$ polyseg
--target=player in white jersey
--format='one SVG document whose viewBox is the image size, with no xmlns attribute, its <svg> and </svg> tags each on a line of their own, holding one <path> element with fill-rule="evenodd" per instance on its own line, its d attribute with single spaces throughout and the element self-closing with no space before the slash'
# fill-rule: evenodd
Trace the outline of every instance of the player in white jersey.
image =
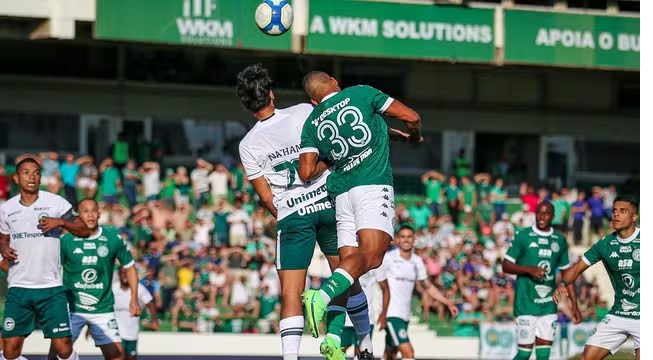
<svg viewBox="0 0 653 360">
<path fill-rule="evenodd" d="M 14 181 L 18 185 L 20 194 L 0 206 L 0 255 L 9 262 L 8 286 L 3 324 L 4 358 L 15 359 L 21 355 L 24 339 L 33 331 L 35 318 L 39 320 L 45 337 L 51 339 L 59 359 L 79 359 L 72 347 L 70 321 L 60 268 L 60 236 L 63 229 L 79 237 L 90 237 L 90 231 L 73 210 L 71 204 L 60 196 L 44 191 L 39 191 L 40 181 L 40 165 L 34 158 L 25 157 L 17 163 Z"/>
<path fill-rule="evenodd" d="M 369 317 L 371 331 L 371 335 L 377 318 L 373 302 L 374 294 L 377 284 L 380 288 L 382 293 L 382 314 L 386 313 L 389 305 L 390 295 L 388 284 L 385 274 L 382 268 L 377 268 L 370 271 L 360 277 L 359 281 L 366 297 L 368 299 Z M 358 343 L 358 338 L 354 328 L 353 323 L 349 315 L 347 315 L 343 332 L 341 338 L 341 344 L 342 350 L 345 354 L 349 347 L 355 345 L 355 352 L 354 360 L 359 358 L 360 350 Z M 381 329 L 385 328 L 386 324 L 386 317 L 378 316 L 378 322 Z M 352 309 L 350 313 L 357 313 L 356 309 Z"/>
<path fill-rule="evenodd" d="M 131 296 L 131 290 L 129 286 L 127 270 L 121 267 L 119 271 L 119 282 L 114 283 L 112 288 L 114 296 L 114 308 L 119 332 L 122 342 L 125 360 L 135 360 L 137 357 L 137 345 L 139 330 L 139 325 L 140 317 L 136 316 L 131 316 L 130 310 Z M 138 286 L 138 298 L 139 306 L 142 308 L 147 306 L 152 318 L 152 328 L 158 331 L 159 325 L 156 308 L 152 296 L 145 286 L 139 283 Z"/>
<path fill-rule="evenodd" d="M 247 176 L 267 210 L 277 218 L 277 248 L 276 261 L 281 287 L 281 310 L 280 331 L 284 360 L 296 360 L 300 346 L 300 341 L 304 326 L 304 320 L 300 298 L 305 285 L 306 273 L 314 251 L 316 240 L 334 270 L 338 263 L 337 235 L 334 208 L 327 196 L 326 181 L 329 172 L 325 163 L 320 163 L 321 175 L 308 184 L 304 184 L 297 174 L 301 131 L 305 121 L 313 108 L 308 104 L 301 104 L 283 109 L 277 109 L 274 104 L 275 97 L 272 88 L 272 81 L 266 69 L 258 64 L 245 68 L 238 76 L 237 93 L 244 108 L 252 112 L 258 121 L 242 140 L 239 147 L 240 157 Z M 340 337 L 345 319 L 345 306 L 364 309 L 358 314 L 363 321 L 356 322 L 357 332 L 371 348 L 367 310 L 367 302 L 360 286 L 357 282 L 350 293 L 353 300 L 348 302 L 346 294 L 332 302 L 330 321 L 326 322 L 328 331 L 331 335 L 321 345 L 321 352 L 329 360 L 345 359 L 340 347 Z"/>
<path fill-rule="evenodd" d="M 418 281 L 422 288 L 434 299 L 446 305 L 454 318 L 458 315 L 458 310 L 454 303 L 443 295 L 428 279 L 424 262 L 421 258 L 414 253 L 415 233 L 411 227 L 402 225 L 395 238 L 398 247 L 386 253 L 381 267 L 385 273 L 391 294 L 392 294 L 387 312 L 381 315 L 387 318 L 385 359 L 396 359 L 396 352 L 400 352 L 404 360 L 414 360 L 414 350 L 409 340 L 407 329 L 411 314 L 411 302 L 415 285 Z"/>
</svg>

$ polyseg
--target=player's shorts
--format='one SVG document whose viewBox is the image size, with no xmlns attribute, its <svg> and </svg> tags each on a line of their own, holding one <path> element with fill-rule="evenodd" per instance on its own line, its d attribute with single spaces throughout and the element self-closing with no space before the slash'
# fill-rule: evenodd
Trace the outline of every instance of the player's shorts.
<svg viewBox="0 0 653 360">
<path fill-rule="evenodd" d="M 338 248 L 348 246 L 358 247 L 357 232 L 362 229 L 373 229 L 380 230 L 386 233 L 391 237 L 394 237 L 395 208 L 393 187 L 389 185 L 363 185 L 352 188 L 347 192 L 339 195 L 335 198 L 338 239 Z"/>
<path fill-rule="evenodd" d="M 126 356 L 135 357 L 137 356 L 137 340 L 126 340 L 122 339 L 122 344 L 124 353 Z"/>
<path fill-rule="evenodd" d="M 409 342 L 408 331 L 408 321 L 399 318 L 393 317 L 388 317 L 386 324 L 386 346 L 392 348 L 396 348 L 400 345 Z"/>
<path fill-rule="evenodd" d="M 351 346 L 358 346 L 358 336 L 354 327 L 348 326 L 343 328 L 341 336 L 341 348 L 347 348 Z M 372 324 L 370 327 L 370 337 L 373 333 L 374 327 Z"/>
<path fill-rule="evenodd" d="M 541 316 L 523 315 L 516 318 L 518 342 L 519 345 L 523 345 L 534 344 L 536 337 L 546 341 L 553 341 L 555 337 L 555 333 L 557 324 L 557 314 L 550 314 Z"/>
<path fill-rule="evenodd" d="M 34 329 L 35 318 L 38 319 L 45 338 L 63 338 L 71 336 L 71 330 L 67 299 L 64 293 L 63 287 L 59 286 L 58 287 L 35 289 L 12 287 L 7 290 L 4 315 L 2 337 L 7 338 L 23 336 L 28 336 Z"/>
<path fill-rule="evenodd" d="M 324 198 L 310 205 L 305 206 L 296 212 L 281 219 L 277 224 L 277 243 L 276 260 L 277 270 L 290 270 L 307 269 L 313 256 L 316 240 L 322 252 L 328 256 L 337 256 L 338 252 L 335 210 L 328 199 Z"/>
<path fill-rule="evenodd" d="M 89 314 L 85 313 L 71 313 L 72 337 L 74 343 L 79 337 L 84 326 L 87 324 L 91 335 L 94 340 L 96 347 L 113 343 L 120 343 L 121 339 L 119 335 L 118 328 L 114 313 Z"/>
<path fill-rule="evenodd" d="M 630 319 L 608 314 L 596 327 L 592 336 L 587 340 L 586 345 L 589 345 L 607 349 L 614 355 L 627 339 L 629 335 L 633 337 L 634 347 L 635 350 L 640 348 L 640 319 Z"/>
</svg>

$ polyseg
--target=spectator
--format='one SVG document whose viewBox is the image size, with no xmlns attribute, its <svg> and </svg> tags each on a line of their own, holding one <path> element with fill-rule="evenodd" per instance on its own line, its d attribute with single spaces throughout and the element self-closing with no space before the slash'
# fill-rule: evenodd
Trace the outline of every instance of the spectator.
<svg viewBox="0 0 653 360">
<path fill-rule="evenodd" d="M 573 228 L 573 235 L 576 245 L 580 244 L 582 240 L 582 235 L 585 213 L 587 210 L 587 203 L 585 200 L 585 192 L 581 190 L 578 194 L 577 200 L 572 204 Z"/>
<path fill-rule="evenodd" d="M 9 197 L 9 178 L 6 174 L 5 171 L 5 167 L 4 165 L 0 165 L 0 204 L 1 204 L 7 201 Z"/>
<path fill-rule="evenodd" d="M 121 186 L 120 175 L 119 171 L 113 165 L 113 159 L 107 157 L 101 164 L 99 170 L 102 177 L 101 182 L 101 187 L 102 191 L 103 199 L 106 204 L 113 205 L 118 203 L 118 195 L 120 191 Z"/>
<path fill-rule="evenodd" d="M 175 179 L 176 183 L 175 202 L 176 208 L 179 208 L 183 205 L 190 205 L 190 194 L 191 190 L 190 181 L 187 171 L 186 167 L 178 166 L 176 172 Z"/>
<path fill-rule="evenodd" d="M 459 224 L 459 212 L 463 210 L 463 195 L 461 190 L 458 186 L 458 181 L 456 177 L 450 176 L 447 185 L 445 188 L 445 196 L 447 203 L 448 213 L 455 227 Z"/>
<path fill-rule="evenodd" d="M 80 167 L 78 185 L 79 188 L 82 192 L 82 198 L 95 198 L 97 190 L 98 170 L 94 163 L 93 157 L 85 156 L 78 159 L 77 161 Z"/>
<path fill-rule="evenodd" d="M 248 241 L 247 237 L 249 232 L 250 217 L 242 208 L 242 199 L 237 198 L 234 203 L 234 207 L 231 213 L 227 217 L 227 221 L 229 225 L 229 245 L 233 247 L 237 247 L 246 248 Z"/>
<path fill-rule="evenodd" d="M 494 236 L 497 241 L 497 245 L 501 245 L 508 244 L 512 239 L 514 237 L 515 231 L 514 225 L 508 220 L 509 216 L 507 213 L 503 213 L 501 219 L 502 220 L 497 221 L 493 227 L 493 232 Z"/>
<path fill-rule="evenodd" d="M 610 184 L 607 188 L 603 189 L 603 190 L 604 212 L 605 217 L 607 218 L 609 222 L 612 220 L 612 206 L 617 195 L 616 187 L 614 184 Z"/>
<path fill-rule="evenodd" d="M 212 221 L 208 221 L 202 218 L 198 218 L 198 222 L 195 226 L 194 231 L 195 231 L 194 236 L 194 242 L 195 248 L 206 247 L 211 245 L 211 234 L 214 227 Z"/>
<path fill-rule="evenodd" d="M 491 189 L 490 194 L 490 203 L 494 206 L 495 217 L 498 219 L 502 218 L 505 211 L 505 202 L 507 198 L 507 194 L 504 188 L 503 189 L 504 184 L 503 180 L 500 178 L 495 180 L 495 186 Z"/>
<path fill-rule="evenodd" d="M 203 202 L 208 202 L 209 198 L 209 192 L 210 188 L 209 181 L 209 172 L 213 167 L 211 164 L 200 158 L 196 162 L 196 168 L 192 170 L 190 175 L 192 187 L 194 195 L 194 207 L 197 212 L 200 206 Z"/>
<path fill-rule="evenodd" d="M 125 132 L 119 132 L 117 139 L 111 147 L 110 152 L 112 154 L 111 158 L 114 165 L 118 171 L 119 177 L 124 181 L 123 174 L 123 169 L 126 165 L 129 159 L 129 144 L 127 140 Z"/>
<path fill-rule="evenodd" d="M 420 229 L 424 228 L 428 226 L 428 220 L 431 215 L 431 210 L 424 206 L 423 206 L 421 201 L 417 201 L 413 207 L 409 211 L 409 216 L 413 219 L 414 223 L 416 229 Z"/>
<path fill-rule="evenodd" d="M 431 208 L 432 214 L 439 218 L 441 214 L 442 197 L 443 189 L 443 184 L 445 180 L 445 176 L 435 170 L 431 170 L 422 175 L 421 180 L 425 186 L 426 190 L 427 202 Z"/>
<path fill-rule="evenodd" d="M 136 164 L 134 160 L 129 160 L 126 165 L 124 169 L 122 169 L 123 189 L 124 194 L 131 212 L 133 208 L 137 203 L 137 188 L 140 181 L 140 175 L 136 168 Z"/>
<path fill-rule="evenodd" d="M 458 155 L 455 160 L 455 166 L 456 176 L 460 179 L 463 177 L 470 177 L 470 161 L 467 159 L 464 148 L 460 148 Z"/>
<path fill-rule="evenodd" d="M 469 176 L 461 176 L 461 188 L 463 196 L 463 205 L 469 206 L 470 208 L 475 209 L 477 206 L 477 196 L 476 185 L 471 181 Z"/>
<path fill-rule="evenodd" d="M 214 203 L 216 203 L 222 199 L 226 199 L 228 195 L 229 187 L 230 182 L 232 182 L 232 176 L 223 164 L 218 163 L 215 167 L 214 171 L 211 172 L 208 179 L 210 184 L 211 190 L 211 195 L 213 199 Z"/>
<path fill-rule="evenodd" d="M 495 221 L 495 215 L 494 210 L 492 206 L 489 202 L 488 195 L 481 195 L 481 201 L 478 206 L 476 214 L 476 219 L 479 229 L 479 231 L 484 228 L 490 228 L 494 225 Z"/>
<path fill-rule="evenodd" d="M 540 200 L 535 192 L 534 187 L 523 182 L 520 186 L 520 196 L 522 201 L 526 206 L 526 211 L 534 214 L 537 206 Z"/>
<path fill-rule="evenodd" d="M 75 162 L 75 158 L 72 153 L 68 153 L 65 158 L 65 162 L 61 163 L 59 170 L 63 185 L 66 199 L 72 204 L 73 208 L 77 209 L 77 189 L 76 191 L 77 180 L 80 170 L 80 166 Z"/>
<path fill-rule="evenodd" d="M 467 337 L 478 337 L 480 333 L 480 323 L 484 321 L 485 319 L 482 313 L 475 308 L 471 303 L 464 303 L 462 307 L 464 311 L 460 313 L 456 319 L 456 325 L 454 331 L 454 336 Z"/>
<path fill-rule="evenodd" d="M 567 207 L 568 205 L 565 200 L 560 197 L 560 194 L 556 191 L 552 191 L 552 198 L 551 202 L 554 208 L 554 217 L 552 222 L 552 226 L 557 230 L 564 234 L 567 230 L 566 222 L 567 214 Z"/>
<path fill-rule="evenodd" d="M 165 207 L 173 210 L 175 206 L 175 202 L 174 198 L 177 191 L 177 187 L 176 176 L 174 169 L 168 168 L 165 172 L 165 176 L 159 196 Z"/>
<path fill-rule="evenodd" d="M 604 237 L 604 232 L 603 226 L 604 210 L 604 200 L 602 196 L 602 189 L 595 185 L 592 189 L 592 196 L 586 201 L 591 213 L 590 220 L 590 229 L 598 234 L 599 239 Z"/>
<path fill-rule="evenodd" d="M 140 171 L 142 179 L 144 197 L 147 202 L 152 202 L 158 200 L 159 195 L 161 186 L 160 177 L 160 165 L 155 162 L 146 162 L 141 165 Z"/>
<path fill-rule="evenodd" d="M 47 191 L 52 192 L 50 193 L 58 194 L 60 189 L 59 172 L 59 167 L 58 154 L 55 152 L 50 152 L 41 154 L 41 185 L 46 187 Z"/>
</svg>

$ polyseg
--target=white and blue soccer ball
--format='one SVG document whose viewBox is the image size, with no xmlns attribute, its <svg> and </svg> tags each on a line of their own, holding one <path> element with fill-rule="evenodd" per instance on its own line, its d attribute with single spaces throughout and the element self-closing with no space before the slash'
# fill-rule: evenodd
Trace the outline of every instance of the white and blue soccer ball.
<svg viewBox="0 0 653 360">
<path fill-rule="evenodd" d="M 282 34 L 289 30 L 293 22 L 293 11 L 291 6 L 287 0 L 263 0 L 257 7 L 255 13 L 255 20 L 257 25 L 262 32 L 268 35 L 277 36 Z"/>
</svg>

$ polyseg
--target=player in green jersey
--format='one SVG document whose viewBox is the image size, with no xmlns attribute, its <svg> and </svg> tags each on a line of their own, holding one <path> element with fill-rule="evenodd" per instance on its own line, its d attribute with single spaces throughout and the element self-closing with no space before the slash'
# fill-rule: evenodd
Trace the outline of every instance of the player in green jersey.
<svg viewBox="0 0 653 360">
<path fill-rule="evenodd" d="M 614 201 L 612 211 L 614 232 L 606 236 L 594 244 L 584 255 L 568 272 L 564 274 L 554 293 L 554 299 L 557 303 L 563 297 L 568 296 L 576 312 L 578 308 L 573 285 L 577 278 L 592 265 L 601 261 L 606 269 L 615 293 L 614 304 L 608 314 L 596 328 L 595 333 L 587 340 L 581 360 L 603 359 L 611 353 L 616 353 L 629 336 L 633 336 L 636 358 L 640 360 L 640 229 L 634 225 L 638 218 L 638 204 L 635 199 L 628 197 L 617 197 Z"/>
<path fill-rule="evenodd" d="M 536 212 L 536 225 L 529 228 L 522 229 L 515 237 L 502 262 L 503 272 L 517 275 L 513 312 L 516 318 L 518 339 L 518 352 L 514 360 L 529 360 L 535 343 L 536 360 L 548 360 L 550 356 L 551 346 L 554 339 L 557 322 L 557 307 L 552 298 L 555 282 L 556 269 L 561 269 L 565 273 L 570 267 L 567 242 L 564 236 L 551 227 L 555 208 L 550 202 L 545 201 L 537 205 Z M 580 314 L 576 311 L 574 315 L 574 322 L 580 322 Z"/>
<path fill-rule="evenodd" d="M 90 199 L 86 199 L 79 203 L 79 215 L 91 232 L 91 236 L 83 238 L 68 234 L 64 235 L 61 240 L 61 260 L 63 268 L 63 283 L 71 314 L 71 328 L 73 343 L 79 337 L 83 327 L 87 325 L 97 347 L 100 347 L 105 359 L 122 360 L 122 347 L 114 312 L 114 296 L 112 290 L 112 278 L 116 259 L 127 271 L 132 295 L 130 309 L 132 316 L 140 315 L 140 306 L 138 300 L 138 278 L 131 253 L 124 241 L 116 231 L 98 226 L 99 212 L 97 201 Z M 51 348 L 50 360 L 55 360 L 54 354 Z"/>
<path fill-rule="evenodd" d="M 386 114 L 405 122 L 409 132 L 404 138 L 414 143 L 421 143 L 420 128 L 420 118 L 417 112 L 378 90 L 368 86 L 354 86 L 341 90 L 337 81 L 324 72 L 310 72 L 303 80 L 304 89 L 316 107 L 303 125 L 299 163 L 299 176 L 304 183 L 313 180 L 319 171 L 319 160 L 325 158 L 333 164 L 333 169 L 327 180 L 327 190 L 330 198 L 335 201 L 338 247 L 350 249 L 340 252 L 340 263 L 332 275 L 319 290 L 309 290 L 304 293 L 303 298 L 309 328 L 314 337 L 318 337 L 318 324 L 324 316 L 329 302 L 334 298 L 346 292 L 362 274 L 381 265 L 383 257 L 394 234 L 394 222 L 395 212 L 392 170 L 389 155 L 389 130 L 381 114 Z M 372 353 L 371 349 L 364 349 L 361 345 L 361 357 L 366 356 L 366 352 Z"/>
</svg>

